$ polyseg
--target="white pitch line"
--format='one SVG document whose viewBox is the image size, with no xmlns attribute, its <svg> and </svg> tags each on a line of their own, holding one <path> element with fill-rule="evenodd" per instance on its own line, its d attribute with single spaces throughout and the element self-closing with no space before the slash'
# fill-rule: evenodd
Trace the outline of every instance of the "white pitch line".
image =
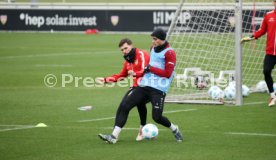
<svg viewBox="0 0 276 160">
<path fill-rule="evenodd" d="M 237 135 L 241 135 L 256 136 L 263 136 L 276 137 L 276 134 L 272 134 L 262 133 L 252 133 L 238 132 L 227 132 L 224 134 Z"/>
<path fill-rule="evenodd" d="M 72 67 L 72 65 L 60 64 L 38 64 L 34 66 L 39 67 L 51 67 L 55 68 L 60 67 Z"/>
<path fill-rule="evenodd" d="M 255 102 L 245 103 L 242 105 L 255 105 L 268 103 L 263 101 L 261 102 Z"/>
<path fill-rule="evenodd" d="M 141 128 L 121 128 L 124 130 L 139 130 Z M 100 127 L 103 129 L 111 129 L 112 131 L 113 127 Z M 160 130 L 168 130 L 166 129 L 157 129 Z"/>
<path fill-rule="evenodd" d="M 19 127 L 12 128 L 0 129 L 0 132 L 4 132 L 9 131 L 16 130 L 29 129 L 37 127 L 35 126 L 28 125 L 27 127 L 27 125 L 25 126 L 21 125 L 23 126 L 17 125 L 5 125 L 6 126 L 21 126 Z M 5 126 L 3 125 L 1 125 L 1 126 Z"/>
<path fill-rule="evenodd" d="M 22 126 L 20 127 L 29 126 L 33 126 L 31 125 L 16 125 L 12 124 L 8 125 L 4 124 L 0 124 L 0 128 L 2 126 L 6 126 L 17 127 Z"/>
<path fill-rule="evenodd" d="M 86 120 L 79 120 L 78 122 L 82 123 L 83 122 L 90 122 L 99 121 L 106 120 L 113 119 L 116 117 L 107 117 L 103 118 L 94 119 Z"/>
<path fill-rule="evenodd" d="M 95 52 L 91 51 L 88 51 L 90 52 L 81 52 L 65 53 L 51 53 L 45 54 L 29 55 L 25 55 L 9 56 L 4 56 L 0 57 L 0 61 L 2 59 L 7 59 L 22 58 L 26 58 L 41 57 L 45 57 L 60 56 L 72 56 L 87 55 L 102 54 L 107 54 L 114 53 L 114 51 L 103 51 L 99 52 L 93 51 Z"/>
<path fill-rule="evenodd" d="M 79 122 L 81 123 L 86 122 L 91 122 L 100 121 L 113 119 L 116 117 L 107 117 L 103 118 L 92 119 L 84 120 L 80 120 L 76 122 Z M 187 109 L 185 110 L 177 110 L 162 112 L 166 114 L 172 113 L 183 112 L 198 110 L 196 109 Z"/>
<path fill-rule="evenodd" d="M 187 109 L 183 110 L 178 110 L 168 111 L 162 112 L 167 114 L 170 113 L 174 113 L 183 112 L 194 111 L 198 109 Z"/>
<path fill-rule="evenodd" d="M 0 59 L 7 59 L 22 58 L 27 58 L 40 57 L 44 57 L 59 56 L 69 56 L 83 54 L 93 54 L 90 52 L 80 52 L 78 53 L 52 53 L 46 54 L 30 55 L 26 55 L 10 56 L 6 56 L 0 57 Z"/>
</svg>

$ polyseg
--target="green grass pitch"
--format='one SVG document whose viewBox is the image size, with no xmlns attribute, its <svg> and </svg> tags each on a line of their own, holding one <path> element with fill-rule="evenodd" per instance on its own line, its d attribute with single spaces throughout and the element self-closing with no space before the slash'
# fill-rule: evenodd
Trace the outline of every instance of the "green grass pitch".
<svg viewBox="0 0 276 160">
<path fill-rule="evenodd" d="M 135 138 L 138 132 L 139 120 L 136 107 L 131 111 L 126 127 L 122 132 L 118 143 L 114 145 L 106 144 L 97 137 L 97 133 L 111 133 L 114 122 L 113 116 L 121 99 L 128 88 L 112 87 L 85 87 L 79 80 L 79 88 L 72 84 L 61 87 L 61 73 L 71 74 L 76 77 L 91 77 L 106 76 L 118 72 L 121 68 L 123 60 L 116 43 L 122 38 L 129 37 L 134 41 L 136 47 L 148 50 L 151 43 L 150 35 L 100 34 L 96 35 L 43 33 L 15 33 L 1 32 L 0 37 L 0 149 L 1 160 L 90 160 L 103 159 L 110 160 L 137 159 L 166 160 L 170 159 L 181 160 L 276 160 L 275 150 L 276 146 L 276 107 L 267 107 L 268 94 L 252 94 L 244 100 L 244 105 L 240 107 L 231 106 L 211 105 L 165 104 L 164 115 L 179 126 L 184 135 L 184 143 L 177 143 L 169 130 L 157 124 L 160 131 L 157 139 L 150 141 L 135 142 Z M 56 86 L 51 88 L 44 86 L 44 77 L 48 74 L 55 74 L 58 79 Z M 93 109 L 89 111 L 80 111 L 76 108 L 85 105 L 92 105 Z M 151 105 L 148 104 L 148 122 L 154 123 L 151 117 Z M 49 126 L 45 128 L 32 128 L 39 123 L 44 123 Z M 79 122 L 83 120 L 91 120 L 86 122 Z"/>
</svg>

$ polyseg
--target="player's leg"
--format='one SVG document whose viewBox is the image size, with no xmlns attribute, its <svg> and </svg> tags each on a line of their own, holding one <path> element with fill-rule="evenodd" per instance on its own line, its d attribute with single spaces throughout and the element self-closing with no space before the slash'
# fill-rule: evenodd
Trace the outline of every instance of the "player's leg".
<svg viewBox="0 0 276 160">
<path fill-rule="evenodd" d="M 155 89 L 151 88 L 150 89 L 150 98 L 152 106 L 152 117 L 155 122 L 160 124 L 166 127 L 170 127 L 171 126 L 171 122 L 164 116 L 162 115 L 163 111 L 165 95 L 165 93 Z"/>
<path fill-rule="evenodd" d="M 123 113 L 124 111 L 123 112 L 124 108 L 122 108 L 126 105 L 124 105 L 126 100 L 129 95 L 133 90 L 135 88 L 130 88 L 126 93 L 122 99 L 116 112 L 116 116 L 114 117 L 116 117 L 115 122 L 118 116 L 119 117 L 122 111 Z"/>
<path fill-rule="evenodd" d="M 140 125 L 143 126 L 146 124 L 147 116 L 147 112 L 146 103 L 142 103 L 137 105 L 137 109 L 139 114 L 140 120 Z"/>
<path fill-rule="evenodd" d="M 122 128 L 125 124 L 127 120 L 129 113 L 130 110 L 137 105 L 140 104 L 141 101 L 143 101 L 144 95 L 142 90 L 138 89 L 138 87 L 137 87 L 126 94 L 119 106 L 117 111 L 115 121 L 115 125 L 112 134 L 110 135 L 99 134 L 99 137 L 103 140 L 109 143 L 115 144 L 117 141 Z"/>
<path fill-rule="evenodd" d="M 152 116 L 155 122 L 160 124 L 166 127 L 171 129 L 175 137 L 178 142 L 182 142 L 183 141 L 183 137 L 177 125 L 174 125 L 174 124 L 170 122 L 168 118 L 164 116 L 163 115 L 164 102 L 166 94 L 165 93 L 155 89 L 151 88 L 150 89 L 150 97 L 152 105 Z"/>
<path fill-rule="evenodd" d="M 136 141 L 140 141 L 143 140 L 142 133 L 142 127 L 146 124 L 147 114 L 146 101 L 145 103 L 141 103 L 137 105 L 137 109 L 139 114 L 140 120 L 140 125 L 137 137 L 136 136 Z M 122 102 L 120 103 L 123 103 L 127 97 L 128 95 L 134 88 L 130 88 L 123 98 Z M 125 105 L 120 105 L 117 111 L 116 116 L 116 117 L 120 117 L 119 116 L 118 114 L 122 111 L 122 108 L 121 107 Z"/>
<path fill-rule="evenodd" d="M 129 112 L 132 108 L 136 106 L 142 102 L 144 102 L 145 96 L 142 89 L 139 87 L 132 89 L 128 94 L 127 94 L 125 99 L 121 102 L 118 110 L 116 114 L 115 122 L 115 126 L 121 127 L 122 128 L 125 124 L 127 120 Z"/>
<path fill-rule="evenodd" d="M 142 133 L 142 128 L 146 123 L 147 116 L 147 112 L 146 103 L 142 103 L 137 105 L 137 109 L 139 114 L 140 120 L 140 126 L 138 134 L 136 138 L 136 141 L 140 141 L 143 140 Z"/>
<path fill-rule="evenodd" d="M 276 101 L 276 97 L 273 87 L 273 79 L 271 74 L 276 62 L 276 56 L 268 55 L 266 55 L 264 59 L 263 71 L 264 77 L 265 80 L 271 97 L 270 96 L 269 104 L 267 105 L 271 106 L 275 105 Z"/>
</svg>

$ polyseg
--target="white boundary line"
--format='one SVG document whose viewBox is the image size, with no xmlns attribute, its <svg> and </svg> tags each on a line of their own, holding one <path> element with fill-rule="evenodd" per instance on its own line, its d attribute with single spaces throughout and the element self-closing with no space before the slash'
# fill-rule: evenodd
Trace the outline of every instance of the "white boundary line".
<svg viewBox="0 0 276 160">
<path fill-rule="evenodd" d="M 224 132 L 224 134 L 229 135 L 239 135 L 250 136 L 254 136 L 271 137 L 276 137 L 276 134 L 264 133 L 254 133 L 238 132 Z M 3 132 L 17 130 L 27 129 L 36 128 L 36 126 L 34 125 L 0 125 L 1 126 L 7 126 L 14 127 L 16 128 L 12 128 L 0 129 L 0 132 Z M 94 121 L 98 121 L 110 119 L 112 119 L 115 117 L 106 117 L 108 118 L 94 119 Z M 139 128 L 122 128 L 125 130 L 139 130 Z M 103 129 L 113 129 L 113 127 L 100 127 Z M 167 129 L 158 129 L 160 130 L 164 130 L 164 131 Z M 79 122 L 83 122 L 83 121 L 77 121 Z M 176 113 L 174 112 L 169 112 L 172 113 Z M 84 123 L 85 122 L 87 121 L 84 121 Z M 191 108 L 190 110 L 192 110 Z M 90 119 L 89 121 L 91 121 Z M 189 132 L 188 130 L 187 132 Z"/>
<path fill-rule="evenodd" d="M 28 55 L 22 55 L 8 56 L 4 56 L 0 57 L 0 61 L 2 59 L 9 59 L 22 58 L 26 58 L 41 57 L 45 57 L 62 56 L 72 56 L 87 55 L 104 54 L 116 53 L 114 52 L 116 51 L 90 51 L 88 52 L 79 52 L 63 53 L 52 53 L 44 54 L 40 54 L 34 55 L 36 54 Z"/>
<path fill-rule="evenodd" d="M 20 127 L 29 126 L 33 126 L 31 125 L 16 125 L 12 124 L 10 125 L 4 124 L 0 124 L 0 128 L 2 126 L 6 126 L 17 127 L 22 126 Z"/>
<path fill-rule="evenodd" d="M 121 128 L 124 130 L 139 130 L 141 128 Z M 101 129 L 109 129 L 107 130 L 111 129 L 112 131 L 113 127 L 101 127 Z M 167 129 L 157 129 L 163 131 L 169 130 Z"/>
<path fill-rule="evenodd" d="M 73 65 L 67 64 L 36 64 L 35 67 L 51 67 L 55 68 L 62 67 L 73 67 Z"/>
<path fill-rule="evenodd" d="M 106 120 L 113 119 L 116 117 L 107 117 L 103 118 L 92 119 L 86 120 L 82 120 L 76 121 L 81 123 L 84 122 L 90 122 L 99 121 Z"/>
<path fill-rule="evenodd" d="M 9 131 L 16 130 L 29 129 L 37 127 L 33 125 L 0 125 L 1 126 L 7 126 L 14 127 L 16 128 L 12 128 L 0 129 L 0 132 L 4 132 Z"/>
<path fill-rule="evenodd" d="M 276 134 L 262 133 L 253 133 L 237 132 L 223 132 L 225 133 L 219 132 L 211 132 L 209 133 L 224 134 L 229 135 L 248 136 L 256 136 L 271 137 L 276 137 Z M 123 130 L 139 130 L 139 128 L 123 128 Z M 101 129 L 111 130 L 114 128 L 112 127 L 101 127 Z M 160 129 L 158 130 L 165 131 L 169 131 L 171 130 L 165 129 Z M 185 134 L 185 130 L 183 130 L 183 131 Z M 186 131 L 186 132 L 190 132 L 188 131 Z M 196 131 L 199 132 L 201 131 Z"/>
<path fill-rule="evenodd" d="M 93 119 L 83 120 L 76 121 L 81 123 L 86 122 L 91 122 L 100 121 L 113 119 L 116 117 L 106 117 L 102 118 Z M 184 110 L 176 110 L 163 112 L 163 113 L 167 114 L 174 113 L 183 112 L 194 111 L 198 109 L 186 109 Z"/>
<path fill-rule="evenodd" d="M 226 132 L 222 134 L 233 135 L 238 135 L 253 136 L 259 136 L 272 137 L 276 137 L 276 134 L 260 133 L 253 133 L 237 132 Z M 123 130 L 139 130 L 139 128 L 123 128 Z M 101 127 L 101 129 L 106 129 L 110 130 L 108 129 L 113 129 L 113 127 Z M 160 129 L 159 130 L 165 131 L 168 129 Z M 185 130 L 184 131 L 185 133 Z"/>
<path fill-rule="evenodd" d="M 276 137 L 276 134 L 272 134 L 262 133 L 252 133 L 238 132 L 226 132 L 223 134 L 235 135 L 239 135 L 254 136 L 263 136 Z"/>
<path fill-rule="evenodd" d="M 261 102 L 255 102 L 245 103 L 242 105 L 255 105 L 269 103 L 264 101 L 263 101 Z"/>
<path fill-rule="evenodd" d="M 162 113 L 168 114 L 173 113 L 183 112 L 194 111 L 198 109 L 186 109 L 184 110 L 180 110 L 166 111 Z"/>
</svg>

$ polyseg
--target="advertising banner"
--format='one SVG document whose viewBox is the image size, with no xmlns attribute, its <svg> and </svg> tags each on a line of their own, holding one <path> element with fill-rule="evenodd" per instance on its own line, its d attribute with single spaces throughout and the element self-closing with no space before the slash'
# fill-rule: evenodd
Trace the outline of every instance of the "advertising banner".
<svg viewBox="0 0 276 160">
<path fill-rule="evenodd" d="M 0 31 L 48 31 L 52 30 L 57 31 L 83 31 L 89 29 L 97 29 L 100 31 L 109 31 L 142 32 L 150 32 L 159 26 L 167 31 L 176 11 L 172 10 L 68 10 L 28 9 L 0 9 Z M 217 12 L 210 10 L 189 10 L 181 13 L 179 17 L 179 25 L 181 25 L 181 31 L 194 32 L 190 27 L 192 24 L 193 29 L 197 29 L 197 32 L 207 32 L 207 30 L 201 28 L 202 22 L 192 15 L 202 15 L 196 12 L 200 12 L 204 15 L 209 15 L 203 20 L 209 22 L 212 28 L 212 31 L 217 32 L 229 30 L 233 24 L 234 14 L 234 10 L 224 10 Z M 263 15 L 269 10 L 257 10 L 255 20 L 257 20 L 256 27 L 260 25 Z M 244 18 L 243 23 L 244 27 L 249 31 L 251 27 L 252 18 Z M 212 23 L 212 16 L 221 17 L 221 23 Z M 253 12 L 245 10 L 245 14 L 251 15 Z M 193 21 L 188 25 L 187 25 L 189 21 Z"/>
</svg>

